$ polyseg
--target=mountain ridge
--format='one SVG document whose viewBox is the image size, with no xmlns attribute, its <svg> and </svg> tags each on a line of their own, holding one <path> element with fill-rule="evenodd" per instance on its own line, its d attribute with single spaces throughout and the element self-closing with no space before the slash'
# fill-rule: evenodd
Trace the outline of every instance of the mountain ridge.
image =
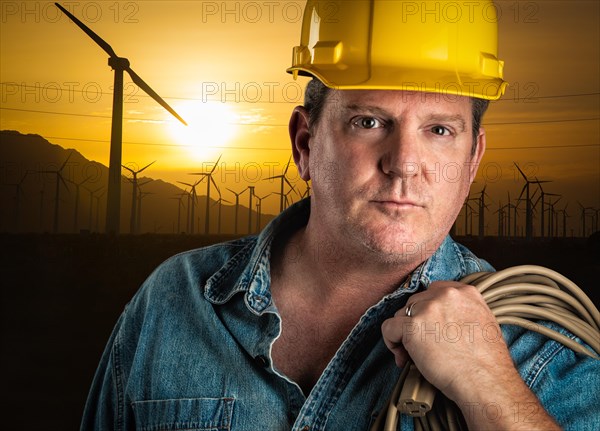
<svg viewBox="0 0 600 431">
<path fill-rule="evenodd" d="M 104 232 L 108 167 L 96 161 L 88 159 L 75 149 L 62 147 L 37 134 L 24 134 L 15 130 L 0 130 L 0 232 L 54 232 L 56 195 L 58 183 L 58 233 Z M 188 212 L 190 198 L 183 195 L 186 191 L 178 186 L 158 178 L 140 176 L 137 180 L 143 192 L 141 203 L 142 214 L 139 233 L 155 232 L 160 233 L 192 233 Z M 220 230 L 219 225 L 219 203 L 210 197 L 210 233 L 235 233 L 235 205 L 222 204 Z M 121 174 L 121 200 L 120 233 L 131 233 L 132 195 L 132 183 L 128 176 Z M 256 233 L 257 213 L 253 208 L 250 230 L 248 224 L 248 207 L 239 202 L 237 234 Z M 194 210 L 194 233 L 205 233 L 206 196 L 199 195 Z M 262 214 L 259 229 L 275 216 Z M 64 165 L 61 174 L 63 181 L 55 173 Z"/>
</svg>

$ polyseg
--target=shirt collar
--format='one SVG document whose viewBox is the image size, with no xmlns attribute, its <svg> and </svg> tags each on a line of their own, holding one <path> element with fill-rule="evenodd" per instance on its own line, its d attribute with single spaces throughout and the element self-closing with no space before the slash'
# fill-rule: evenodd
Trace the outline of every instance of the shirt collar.
<svg viewBox="0 0 600 431">
<path fill-rule="evenodd" d="M 271 305 L 270 282 L 270 266 L 271 248 L 274 238 L 283 232 L 292 232 L 307 224 L 310 211 L 310 197 L 296 203 L 285 210 L 270 222 L 257 237 L 252 237 L 248 245 L 225 263 L 220 269 L 207 280 L 204 289 L 205 297 L 210 301 L 216 304 L 222 304 L 226 302 L 234 295 L 239 292 L 248 292 L 246 300 L 250 308 L 258 314 L 262 312 Z"/>
</svg>

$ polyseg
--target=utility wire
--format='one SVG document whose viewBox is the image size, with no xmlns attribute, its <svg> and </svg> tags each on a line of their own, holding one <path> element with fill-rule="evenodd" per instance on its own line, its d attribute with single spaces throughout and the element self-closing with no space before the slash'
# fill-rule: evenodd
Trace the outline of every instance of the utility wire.
<svg viewBox="0 0 600 431">
<path fill-rule="evenodd" d="M 484 123 L 485 126 L 502 125 L 538 124 L 549 123 L 574 122 L 579 121 L 595 121 L 600 120 L 600 117 L 590 117 L 592 118 L 568 119 L 542 120 L 527 121 L 505 122 Z M 113 118 L 109 115 L 89 114 L 83 114 L 53 111 L 48 111 L 27 109 L 0 107 L 0 108 L 2 110 L 46 114 L 56 115 L 85 117 L 100 118 L 104 118 L 108 119 Z M 288 127 L 288 124 L 251 123 L 233 122 L 229 122 L 226 124 L 245 126 L 281 127 Z M 128 117 L 123 117 L 124 120 L 147 122 L 155 122 L 162 123 L 168 120 L 154 119 L 148 119 Z"/>
<path fill-rule="evenodd" d="M 587 93 L 577 93 L 556 95 L 513 97 L 514 98 L 503 97 L 496 102 L 525 100 L 532 101 L 538 99 L 566 98 L 575 97 L 600 96 L 600 92 L 589 92 Z M 234 102 L 230 100 L 224 100 L 221 98 L 199 98 L 167 96 L 162 99 L 209 102 L 208 101 L 227 103 L 242 103 L 253 104 L 262 103 L 260 104 L 269 103 L 295 104 L 299 101 L 248 101 Z M 44 86 L 36 86 L 20 84 L 13 82 L 0 82 L 0 85 L 15 85 L 23 88 L 32 89 L 40 89 Z M 52 90 L 58 90 L 71 92 L 84 93 L 84 90 L 79 89 L 58 87 L 52 87 Z M 151 96 L 141 93 L 139 94 L 129 94 L 128 97 L 139 97 L 150 98 Z M 102 95 L 113 96 L 112 92 L 99 91 L 93 93 Z M 90 92 L 85 91 L 86 94 Z"/>
<path fill-rule="evenodd" d="M 588 147 L 600 147 L 600 143 L 596 144 L 583 144 L 563 145 L 541 146 L 529 146 L 507 147 L 487 147 L 486 150 L 512 150 L 535 149 L 569 148 Z M 290 151 L 290 148 L 264 147 L 218 146 L 214 146 L 206 146 L 206 148 L 214 148 L 232 150 L 257 150 L 280 151 Z M 177 144 L 167 144 L 144 142 L 123 141 L 122 144 L 135 145 L 171 147 L 189 147 L 189 146 Z M 86 142 L 110 143 L 109 140 L 74 138 L 55 136 L 45 136 L 46 139 L 55 139 Z"/>
</svg>

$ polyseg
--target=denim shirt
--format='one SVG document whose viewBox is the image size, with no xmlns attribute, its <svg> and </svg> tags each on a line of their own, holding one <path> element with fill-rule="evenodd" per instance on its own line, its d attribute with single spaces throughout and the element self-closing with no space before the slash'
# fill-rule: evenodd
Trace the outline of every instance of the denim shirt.
<svg viewBox="0 0 600 431">
<path fill-rule="evenodd" d="M 472 272 L 493 270 L 488 264 L 448 237 L 435 252 L 395 291 L 367 310 L 339 348 L 309 394 L 304 394 L 297 384 L 277 370 L 272 361 L 271 347 L 281 332 L 281 320 L 270 294 L 270 252 L 273 239 L 278 233 L 291 232 L 307 224 L 310 203 L 302 201 L 289 208 L 270 223 L 258 237 L 249 237 L 175 255 L 157 268 L 127 306 L 117 323 L 102 358 L 92 385 L 83 418 L 82 430 L 223 430 L 242 431 L 285 430 L 309 431 L 332 430 L 368 430 L 378 413 L 383 411 L 400 372 L 382 340 L 380 325 L 404 305 L 411 294 L 437 280 L 457 280 Z M 517 327 L 504 326 L 503 333 L 522 378 L 564 428 L 576 430 L 600 429 L 599 399 L 600 375 L 598 361 L 583 357 L 544 337 Z M 531 408 L 515 405 L 513 412 L 516 421 L 525 422 Z M 400 426 L 405 430 L 413 429 L 412 419 L 402 415 Z"/>
</svg>

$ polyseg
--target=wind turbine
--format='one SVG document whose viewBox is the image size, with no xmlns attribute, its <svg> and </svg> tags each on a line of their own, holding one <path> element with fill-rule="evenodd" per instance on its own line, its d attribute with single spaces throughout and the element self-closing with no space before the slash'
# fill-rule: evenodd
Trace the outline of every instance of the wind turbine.
<svg viewBox="0 0 600 431">
<path fill-rule="evenodd" d="M 215 187 L 220 195 L 220 191 L 217 185 L 212 176 L 212 175 L 217 167 L 220 160 L 222 156 L 220 156 L 209 173 L 192 173 L 189 175 L 199 175 L 203 176 L 207 178 L 207 196 L 206 207 L 205 230 L 205 234 L 209 234 L 210 220 L 210 187 L 211 181 Z"/>
<path fill-rule="evenodd" d="M 252 231 L 251 223 L 252 221 L 252 201 L 254 194 L 255 186 L 248 186 L 249 194 L 248 216 L 248 233 L 250 234 Z"/>
<path fill-rule="evenodd" d="M 137 207 L 137 192 L 138 190 L 137 175 L 143 171 L 156 162 L 155 160 L 141 169 L 135 171 L 127 166 L 122 164 L 122 167 L 131 172 L 133 177 L 130 181 L 131 181 L 133 186 L 132 197 L 132 206 L 130 220 L 130 233 L 136 233 L 136 223 L 137 217 L 136 213 Z"/>
<path fill-rule="evenodd" d="M 76 233 L 78 232 L 79 201 L 80 193 L 79 194 L 80 188 L 80 186 L 87 182 L 90 178 L 91 177 L 86 177 L 85 179 L 80 182 L 76 182 L 68 179 L 67 181 L 68 181 L 75 185 L 75 200 L 74 213 L 73 228 L 73 232 Z"/>
<path fill-rule="evenodd" d="M 201 179 L 192 184 L 184 182 L 178 181 L 178 183 L 188 186 L 192 189 L 189 195 L 188 204 L 188 218 L 189 216 L 188 223 L 189 233 L 194 235 L 195 206 L 197 201 L 196 186 L 205 178 L 201 178 Z"/>
<path fill-rule="evenodd" d="M 101 186 L 95 190 L 91 190 L 86 187 L 84 187 L 90 194 L 89 218 L 88 226 L 91 233 L 93 227 L 92 223 L 93 203 L 94 195 L 104 188 L 105 187 Z"/>
<path fill-rule="evenodd" d="M 538 186 L 540 190 L 541 194 L 540 198 L 538 198 L 538 202 L 541 199 L 542 208 L 541 213 L 540 224 L 541 222 L 541 229 L 540 236 L 543 238 L 545 234 L 545 204 L 546 204 L 545 200 L 545 196 L 559 196 L 558 194 L 548 193 L 546 193 L 541 185 L 541 183 L 548 182 L 550 181 L 539 181 L 536 176 L 535 181 L 538 185 Z M 551 236 L 550 234 L 547 236 Z"/>
<path fill-rule="evenodd" d="M 483 189 L 481 190 L 479 198 L 477 198 L 478 206 L 478 236 L 481 240 L 484 236 L 484 228 L 485 224 L 484 223 L 485 209 L 487 209 L 487 204 L 486 206 L 485 200 L 486 192 L 485 192 L 487 185 L 484 185 Z"/>
<path fill-rule="evenodd" d="M 151 97 L 170 113 L 185 125 L 187 124 L 158 94 L 131 69 L 129 60 L 118 56 L 111 46 L 71 13 L 59 4 L 54 4 L 109 55 L 108 63 L 114 71 L 114 81 L 111 138 L 106 219 L 106 232 L 118 234 L 120 225 L 121 171 L 122 147 L 123 88 L 123 75 L 126 70 L 134 83 Z"/>
<path fill-rule="evenodd" d="M 20 209 L 20 200 L 22 193 L 23 195 L 23 190 L 22 185 L 27 176 L 30 171 L 26 171 L 19 182 L 16 183 L 6 184 L 8 186 L 15 186 L 15 207 L 14 220 L 15 232 L 19 233 Z"/>
<path fill-rule="evenodd" d="M 526 193 L 526 218 L 525 235 L 528 240 L 532 238 L 533 234 L 533 209 L 532 200 L 533 196 L 530 196 L 530 184 L 540 184 L 547 181 L 541 181 L 536 179 L 535 181 L 529 180 L 517 164 L 514 162 L 519 172 L 526 182 L 522 189 L 520 194 L 518 200 L 520 200 L 523 194 Z M 542 210 L 543 213 L 543 207 Z"/>
<path fill-rule="evenodd" d="M 564 209 L 557 211 L 562 213 L 562 237 L 565 238 L 566 238 L 566 230 L 567 232 L 566 225 L 567 225 L 566 222 L 567 217 L 570 217 L 568 213 L 566 213 L 566 209 L 568 205 L 568 203 L 564 205 Z"/>
<path fill-rule="evenodd" d="M 291 155 L 281 175 L 274 176 L 264 179 L 266 180 L 281 179 L 280 186 L 280 192 L 278 193 L 280 197 L 280 212 L 284 211 L 284 201 L 288 195 L 284 193 L 284 186 L 286 182 L 291 189 L 295 190 L 293 186 L 289 181 L 286 176 L 288 170 L 291 162 Z"/>
<path fill-rule="evenodd" d="M 182 200 L 183 196 L 184 196 L 188 193 L 184 192 L 183 192 L 176 195 L 178 197 L 171 197 L 170 199 L 179 201 L 178 202 L 177 221 L 177 228 L 176 232 L 177 234 L 181 233 L 180 224 L 181 226 L 181 207 L 184 206 Z"/>
<path fill-rule="evenodd" d="M 587 235 L 586 230 L 586 221 L 588 210 L 590 210 L 594 211 L 595 209 L 592 207 L 585 207 L 579 202 L 577 203 L 579 204 L 581 211 L 581 217 L 582 233 L 582 237 L 584 237 Z M 592 225 L 594 221 L 592 216 Z"/>
<path fill-rule="evenodd" d="M 237 234 L 238 232 L 238 222 L 239 202 L 239 197 L 249 188 L 247 188 L 242 191 L 238 193 L 229 188 L 226 189 L 228 190 L 235 195 L 235 222 L 234 233 Z"/>
<path fill-rule="evenodd" d="M 222 208 L 222 204 L 223 202 L 230 203 L 232 203 L 231 202 L 225 199 L 223 199 L 221 195 L 219 195 L 219 199 L 214 203 L 214 205 L 218 205 L 218 224 L 217 233 L 220 234 L 221 232 L 221 220 Z"/>
<path fill-rule="evenodd" d="M 558 223 L 555 217 L 557 215 L 557 211 L 554 209 L 554 205 L 558 203 L 562 198 L 562 196 L 558 194 L 546 193 L 547 197 L 549 195 L 554 196 L 558 196 L 557 200 L 547 202 L 549 216 L 548 219 L 548 225 L 547 236 L 550 238 L 557 236 L 557 227 Z"/>
<path fill-rule="evenodd" d="M 141 223 L 142 203 L 142 199 L 146 196 L 152 194 L 156 194 L 152 192 L 142 192 L 141 187 L 153 181 L 152 179 L 148 179 L 148 180 L 138 184 L 139 192 L 137 199 L 137 217 L 135 225 L 135 231 L 132 233 L 139 234 L 141 230 Z"/>
<path fill-rule="evenodd" d="M 67 185 L 62 175 L 62 171 L 66 165 L 72 154 L 70 152 L 67 158 L 57 171 L 38 171 L 38 173 L 50 173 L 56 175 L 55 200 L 54 213 L 53 232 L 54 234 L 58 233 L 58 228 L 59 206 L 59 201 L 60 183 L 62 183 L 67 190 L 69 190 Z"/>
<path fill-rule="evenodd" d="M 273 193 L 270 193 L 261 197 L 257 195 L 255 195 L 257 202 L 256 207 L 257 205 L 257 223 L 256 232 L 259 232 L 261 228 L 261 216 L 262 204 L 262 200 L 271 195 Z"/>
</svg>

